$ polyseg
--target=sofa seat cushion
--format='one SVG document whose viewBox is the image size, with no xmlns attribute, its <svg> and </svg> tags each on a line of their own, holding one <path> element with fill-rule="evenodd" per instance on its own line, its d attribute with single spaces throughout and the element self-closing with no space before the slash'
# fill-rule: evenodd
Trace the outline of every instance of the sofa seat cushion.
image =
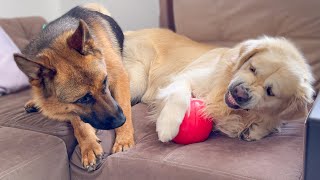
<svg viewBox="0 0 320 180">
<path fill-rule="evenodd" d="M 159 142 L 155 130 L 155 124 L 146 118 L 147 114 L 147 110 L 146 105 L 139 104 L 133 107 L 133 119 L 135 130 L 136 146 L 127 152 L 119 153 L 109 156 L 107 160 L 106 171 L 110 179 L 204 179 L 281 179 L 300 179 L 303 171 L 303 120 L 293 120 L 284 125 L 281 132 L 274 134 L 259 141 L 253 142 L 245 142 L 238 139 L 233 139 L 214 133 L 212 133 L 209 139 L 205 142 L 188 145 L 180 145 L 173 143 L 163 143 Z"/>
<path fill-rule="evenodd" d="M 40 112 L 32 113 L 26 113 L 24 109 L 24 105 L 31 97 L 31 90 L 27 89 L 19 92 L 8 95 L 2 96 L 0 98 L 0 126 L 12 127 L 16 128 L 29 130 L 51 135 L 61 138 L 64 142 L 66 146 L 69 157 L 70 157 L 76 147 L 77 143 L 72 126 L 69 122 L 62 122 L 51 120 L 44 116 Z M 114 130 L 99 130 L 97 134 L 99 137 L 103 138 L 103 140 L 108 142 L 104 149 L 106 153 L 110 153 L 112 147 L 109 143 L 113 143 L 114 137 Z"/>
<path fill-rule="evenodd" d="M 0 179 L 25 179 L 40 180 L 44 179 L 48 180 L 63 179 L 69 179 L 69 167 L 68 158 L 64 142 L 60 139 L 56 137 L 40 133 L 8 127 L 0 127 L 0 157 L 1 161 L 0 166 Z"/>
<path fill-rule="evenodd" d="M 40 113 L 26 113 L 24 109 L 24 105 L 31 97 L 31 90 L 29 89 L 20 92 L 0 97 L 0 115 L 1 113 L 0 120 L 0 126 L 12 127 L 16 128 L 29 130 L 39 132 L 56 136 L 64 140 L 67 147 L 68 153 L 69 155 L 73 152 L 74 148 L 77 143 L 73 133 L 72 127 L 70 123 L 53 121 L 45 117 Z"/>
</svg>

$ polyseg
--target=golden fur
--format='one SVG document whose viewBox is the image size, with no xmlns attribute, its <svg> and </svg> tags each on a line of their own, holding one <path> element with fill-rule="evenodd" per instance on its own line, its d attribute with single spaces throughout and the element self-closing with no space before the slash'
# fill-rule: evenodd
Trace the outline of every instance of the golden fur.
<svg viewBox="0 0 320 180">
<path fill-rule="evenodd" d="M 177 134 L 184 115 L 188 108 L 190 99 L 192 95 L 205 101 L 206 105 L 205 114 L 214 119 L 216 129 L 231 137 L 240 137 L 246 141 L 258 140 L 268 135 L 280 126 L 281 120 L 306 115 L 308 103 L 312 102 L 313 90 L 311 84 L 313 80 L 309 67 L 304 58 L 291 42 L 283 38 L 262 37 L 258 39 L 248 40 L 238 44 L 232 48 L 220 48 L 198 43 L 168 30 L 158 29 L 148 29 L 132 32 L 127 32 L 124 51 L 124 62 L 130 78 L 131 96 L 133 102 L 141 101 L 150 105 L 152 118 L 156 119 L 156 123 L 159 140 L 165 142 L 172 140 Z M 236 84 L 242 84 L 248 91 L 251 100 L 237 109 L 229 107 L 226 102 L 230 89 Z"/>
</svg>

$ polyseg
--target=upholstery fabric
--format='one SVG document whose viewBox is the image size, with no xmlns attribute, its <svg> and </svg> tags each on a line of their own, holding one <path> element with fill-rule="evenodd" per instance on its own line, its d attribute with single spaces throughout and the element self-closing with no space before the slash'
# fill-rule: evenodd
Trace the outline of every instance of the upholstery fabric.
<svg viewBox="0 0 320 180">
<path fill-rule="evenodd" d="M 23 90 L 23 91 L 5 96 L 0 97 L 0 115 L 0 126 L 3 126 L 29 130 L 46 134 L 52 135 L 58 137 L 64 141 L 69 157 L 70 157 L 74 150 L 77 144 L 77 142 L 74 136 L 73 128 L 69 122 L 60 122 L 53 120 L 48 119 L 39 112 L 33 113 L 26 113 L 23 107 L 26 102 L 30 99 L 31 95 L 31 89 Z M 99 130 L 98 133 L 104 143 L 112 144 L 103 149 L 110 154 L 113 143 L 114 135 L 114 130 Z"/>
<path fill-rule="evenodd" d="M 29 130 L 39 132 L 56 136 L 62 139 L 65 143 L 67 147 L 68 154 L 72 154 L 73 150 L 77 143 L 75 138 L 73 134 L 73 130 L 70 123 L 63 122 L 59 122 L 52 120 L 50 120 L 42 115 L 41 113 L 26 113 L 23 106 L 31 97 L 31 93 L 30 89 L 16 93 L 0 97 L 0 113 L 0 126 L 12 127 L 16 128 Z"/>
<path fill-rule="evenodd" d="M 0 168 L 0 179 L 5 180 L 19 179 L 34 180 L 54 180 L 58 179 L 65 180 L 70 178 L 68 158 L 65 146 L 62 140 L 56 137 L 31 131 L 7 127 L 0 126 L 0 157 L 1 161 Z"/>
<path fill-rule="evenodd" d="M 180 145 L 173 143 L 162 143 L 158 140 L 154 122 L 150 121 L 147 117 L 147 106 L 143 104 L 138 104 L 133 107 L 133 120 L 135 131 L 136 146 L 126 152 L 118 153 L 108 156 L 99 167 L 99 169 L 91 173 L 84 173 L 83 169 L 71 166 L 72 179 L 83 180 L 91 178 L 100 180 L 107 178 L 116 180 L 119 179 L 146 179 L 161 180 L 166 179 L 171 180 L 181 179 L 188 180 L 199 179 L 208 180 L 215 179 L 228 180 L 249 179 L 284 180 L 298 179 L 302 178 L 303 168 L 303 120 L 292 120 L 282 127 L 282 132 L 274 134 L 262 140 L 254 142 L 245 142 L 238 139 L 232 139 L 216 133 L 212 133 L 209 139 L 205 142 L 188 145 Z M 72 163 L 79 163 L 79 155 L 73 154 Z"/>
</svg>

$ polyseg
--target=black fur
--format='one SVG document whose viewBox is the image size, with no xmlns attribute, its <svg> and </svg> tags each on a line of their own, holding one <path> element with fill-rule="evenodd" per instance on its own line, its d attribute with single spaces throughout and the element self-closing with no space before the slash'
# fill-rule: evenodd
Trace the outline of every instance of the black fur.
<svg viewBox="0 0 320 180">
<path fill-rule="evenodd" d="M 33 59 L 36 55 L 40 53 L 44 48 L 48 48 L 52 42 L 56 38 L 65 31 L 74 30 L 78 27 L 80 18 L 88 24 L 89 28 L 92 27 L 93 22 L 100 21 L 106 21 L 110 25 L 113 34 L 108 34 L 111 36 L 115 36 L 118 42 L 120 53 L 122 53 L 124 37 L 122 30 L 113 18 L 109 16 L 103 14 L 99 12 L 89 10 L 79 6 L 77 6 L 69 11 L 65 14 L 59 18 L 51 22 L 47 25 L 45 27 L 36 38 L 33 39 L 22 52 L 29 58 Z M 106 29 L 106 33 L 108 33 L 107 31 Z"/>
</svg>

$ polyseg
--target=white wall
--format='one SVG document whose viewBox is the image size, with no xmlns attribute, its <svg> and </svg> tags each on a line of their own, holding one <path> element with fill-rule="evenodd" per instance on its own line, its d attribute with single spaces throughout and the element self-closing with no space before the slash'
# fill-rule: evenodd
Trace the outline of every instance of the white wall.
<svg viewBox="0 0 320 180">
<path fill-rule="evenodd" d="M 50 21 L 60 16 L 74 6 L 88 2 L 97 2 L 103 4 L 111 13 L 115 20 L 119 23 L 123 30 L 134 30 L 143 28 L 158 27 L 159 21 L 159 0 L 0 0 L 0 17 L 7 17 L 30 16 L 42 16 Z"/>
<path fill-rule="evenodd" d="M 55 18 L 59 12 L 61 8 L 60 7 L 60 0 L 0 0 L 0 17 L 9 17 L 30 16 L 42 16 L 48 20 L 51 20 Z"/>
</svg>

